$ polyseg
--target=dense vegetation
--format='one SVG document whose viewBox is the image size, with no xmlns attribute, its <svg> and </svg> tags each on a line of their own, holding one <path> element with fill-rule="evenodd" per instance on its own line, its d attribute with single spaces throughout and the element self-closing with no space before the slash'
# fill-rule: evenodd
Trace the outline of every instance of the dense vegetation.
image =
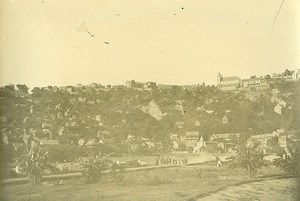
<svg viewBox="0 0 300 201">
<path fill-rule="evenodd" d="M 58 138 L 61 144 L 73 144 L 80 136 L 87 139 L 96 137 L 99 132 L 106 131 L 108 137 L 120 142 L 127 138 L 128 133 L 149 138 L 156 142 L 162 142 L 164 146 L 169 144 L 169 134 L 174 133 L 184 135 L 186 131 L 200 131 L 206 141 L 212 133 L 218 133 L 241 132 L 246 139 L 250 134 L 269 133 L 279 128 L 283 128 L 287 130 L 298 129 L 300 125 L 300 109 L 299 82 L 289 82 L 282 80 L 272 80 L 270 88 L 263 90 L 251 90 L 235 92 L 223 92 L 213 86 L 201 85 L 192 89 L 186 89 L 179 87 L 149 91 L 123 88 L 104 90 L 101 85 L 85 86 L 78 88 L 73 87 L 73 94 L 63 90 L 53 90 L 54 87 L 40 88 L 36 87 L 29 93 L 26 85 L 11 85 L 3 87 L 0 92 L 0 114 L 8 119 L 8 129 L 4 132 L 9 132 L 9 142 L 21 142 L 24 131 L 28 134 L 31 128 L 37 130 L 36 136 L 40 138 L 45 137 L 42 125 L 48 122 L 52 140 Z M 274 107 L 283 100 L 286 104 L 282 109 L 281 115 L 274 112 Z M 184 128 L 178 128 L 174 125 L 179 121 L 184 121 Z M 228 119 L 228 124 L 221 121 L 225 115 Z M 95 120 L 96 115 L 101 115 L 100 120 Z"/>
</svg>

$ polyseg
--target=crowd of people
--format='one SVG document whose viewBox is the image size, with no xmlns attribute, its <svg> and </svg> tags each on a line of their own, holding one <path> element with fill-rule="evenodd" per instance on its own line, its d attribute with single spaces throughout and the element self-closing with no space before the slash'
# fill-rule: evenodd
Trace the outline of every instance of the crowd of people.
<svg viewBox="0 0 300 201">
<path fill-rule="evenodd" d="M 187 164 L 188 161 L 187 158 L 185 158 L 177 156 L 158 156 L 156 159 L 156 165 L 162 165 L 173 164 L 180 165 Z"/>
</svg>

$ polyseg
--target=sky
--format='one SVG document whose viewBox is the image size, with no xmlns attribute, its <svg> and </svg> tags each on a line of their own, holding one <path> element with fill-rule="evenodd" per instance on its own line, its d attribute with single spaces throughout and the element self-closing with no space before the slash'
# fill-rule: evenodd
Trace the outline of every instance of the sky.
<svg viewBox="0 0 300 201">
<path fill-rule="evenodd" d="M 13 84 L 25 84 L 30 87 L 54 85 L 59 86 L 82 84 L 99 83 L 104 85 L 111 84 L 123 84 L 128 80 L 134 80 L 143 82 L 152 81 L 159 83 L 184 85 L 201 83 L 216 84 L 217 73 L 221 72 L 224 76 L 238 76 L 242 78 L 248 78 L 253 75 L 263 75 L 282 72 L 287 68 L 292 70 L 300 67 L 300 0 L 285 0 L 277 19 L 273 22 L 282 0 L 146 0 L 71 0 L 1 0 L 0 5 L 0 85 Z M 82 31 L 82 27 L 77 29 L 83 21 L 89 31 Z"/>
</svg>

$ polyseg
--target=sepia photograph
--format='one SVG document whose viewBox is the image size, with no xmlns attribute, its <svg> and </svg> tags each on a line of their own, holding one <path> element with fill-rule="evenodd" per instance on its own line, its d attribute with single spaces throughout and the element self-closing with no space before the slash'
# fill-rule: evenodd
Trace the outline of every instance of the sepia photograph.
<svg viewBox="0 0 300 201">
<path fill-rule="evenodd" d="M 299 184 L 300 168 L 300 0 L 0 0 L 0 201 L 212 201 L 300 201 Z"/>
</svg>

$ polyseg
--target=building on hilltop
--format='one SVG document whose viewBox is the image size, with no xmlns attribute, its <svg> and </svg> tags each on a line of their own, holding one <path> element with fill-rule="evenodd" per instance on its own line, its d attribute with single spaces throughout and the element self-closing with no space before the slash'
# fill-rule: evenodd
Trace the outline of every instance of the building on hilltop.
<svg viewBox="0 0 300 201">
<path fill-rule="evenodd" d="M 163 84 L 159 84 L 157 85 L 158 89 L 173 89 L 175 87 L 179 87 L 176 85 L 171 85 Z"/>
<path fill-rule="evenodd" d="M 272 76 L 273 79 L 283 79 L 287 81 L 298 81 L 296 80 L 300 79 L 300 69 L 292 70 L 291 71 L 287 69 L 286 68 L 285 72 L 281 73 L 282 74 L 273 73 Z"/>
<path fill-rule="evenodd" d="M 225 91 L 236 90 L 240 88 L 243 84 L 242 80 L 238 77 L 237 76 L 225 77 L 220 73 L 218 73 L 217 76 L 217 86 L 218 86 L 220 90 Z"/>
<path fill-rule="evenodd" d="M 248 79 L 244 79 L 243 82 L 243 86 L 246 87 L 253 87 L 260 86 L 262 82 L 263 81 L 259 78 L 252 78 Z"/>
<path fill-rule="evenodd" d="M 292 76 L 292 80 L 296 80 L 300 79 L 300 69 L 296 69 L 293 73 Z"/>
<path fill-rule="evenodd" d="M 258 78 L 254 77 L 254 78 L 247 79 L 243 79 L 243 87 L 246 88 L 269 88 L 270 84 L 264 79 L 262 78 Z"/>
<path fill-rule="evenodd" d="M 123 89 L 124 87 L 124 85 L 114 85 L 113 84 L 112 89 Z"/>
<path fill-rule="evenodd" d="M 141 82 L 137 82 L 133 80 L 129 80 L 131 81 L 126 81 L 125 83 L 125 87 L 127 88 L 136 89 L 151 90 L 156 89 L 157 87 L 156 83 L 154 82 L 147 82 L 145 83 Z"/>
</svg>

